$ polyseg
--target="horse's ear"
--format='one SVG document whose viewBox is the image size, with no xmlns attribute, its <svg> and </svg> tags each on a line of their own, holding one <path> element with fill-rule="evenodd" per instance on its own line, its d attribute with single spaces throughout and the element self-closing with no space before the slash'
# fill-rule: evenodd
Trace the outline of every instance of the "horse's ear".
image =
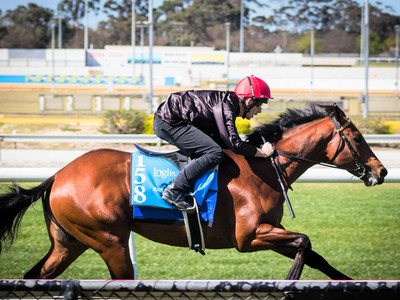
<svg viewBox="0 0 400 300">
<path fill-rule="evenodd" d="M 333 106 L 333 111 L 335 115 L 335 117 L 339 118 L 338 117 L 340 116 L 340 112 L 338 107 L 336 103 L 334 103 Z"/>
<path fill-rule="evenodd" d="M 339 117 L 344 116 L 345 118 L 345 114 L 339 107 L 336 103 L 333 104 L 335 116 L 338 118 L 341 118 Z"/>
</svg>

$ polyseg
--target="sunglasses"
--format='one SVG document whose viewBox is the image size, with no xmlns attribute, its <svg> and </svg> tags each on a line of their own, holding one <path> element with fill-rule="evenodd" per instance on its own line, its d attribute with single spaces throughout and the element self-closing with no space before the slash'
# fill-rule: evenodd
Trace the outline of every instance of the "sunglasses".
<svg viewBox="0 0 400 300">
<path fill-rule="evenodd" d="M 260 108 L 265 104 L 266 104 L 268 103 L 268 99 L 264 99 L 262 100 L 258 99 L 254 99 L 256 102 L 257 107 Z"/>
</svg>

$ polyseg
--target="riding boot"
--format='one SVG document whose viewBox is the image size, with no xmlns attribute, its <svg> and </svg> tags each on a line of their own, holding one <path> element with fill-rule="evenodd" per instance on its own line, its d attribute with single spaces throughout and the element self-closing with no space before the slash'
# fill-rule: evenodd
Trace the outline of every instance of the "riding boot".
<svg viewBox="0 0 400 300">
<path fill-rule="evenodd" d="M 180 209 L 185 210 L 192 208 L 184 199 L 185 197 L 185 193 L 181 191 L 183 190 L 178 189 L 173 181 L 170 185 L 165 188 L 162 194 L 162 199 Z"/>
</svg>

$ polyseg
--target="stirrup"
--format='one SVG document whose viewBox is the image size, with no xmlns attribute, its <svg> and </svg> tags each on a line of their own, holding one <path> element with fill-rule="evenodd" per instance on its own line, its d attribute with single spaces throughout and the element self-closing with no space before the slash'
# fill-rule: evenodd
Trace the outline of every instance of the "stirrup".
<svg viewBox="0 0 400 300">
<path fill-rule="evenodd" d="M 178 200 L 172 201 L 169 199 L 165 199 L 163 198 L 165 201 L 174 206 L 178 208 L 179 210 L 184 211 L 194 211 L 195 207 L 193 206 L 189 206 L 191 205 L 184 200 Z"/>
<path fill-rule="evenodd" d="M 180 210 L 182 210 L 189 211 L 194 209 L 194 206 L 192 206 L 183 199 L 185 199 L 185 195 L 183 194 L 178 195 L 176 198 L 177 199 L 173 199 L 174 194 L 168 187 L 163 191 L 162 195 L 162 199 L 168 203 L 176 207 Z"/>
</svg>

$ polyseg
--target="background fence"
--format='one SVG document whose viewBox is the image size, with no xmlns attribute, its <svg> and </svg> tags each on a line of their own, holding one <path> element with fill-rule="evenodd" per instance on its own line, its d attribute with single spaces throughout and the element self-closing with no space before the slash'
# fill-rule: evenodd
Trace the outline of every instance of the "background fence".
<svg viewBox="0 0 400 300">
<path fill-rule="evenodd" d="M 47 299 L 62 298 L 66 300 L 85 299 L 177 299 L 259 299 L 305 299 L 309 300 L 318 299 L 339 299 L 343 300 L 354 299 L 370 300 L 381 299 L 390 300 L 399 299 L 400 293 L 400 281 L 217 281 L 175 281 L 171 280 L 153 281 L 126 281 L 116 280 L 112 281 L 58 280 L 0 280 L 0 299 Z"/>
<path fill-rule="evenodd" d="M 37 134 L 0 134 L 0 161 L 2 157 L 2 149 L 1 145 L 4 143 L 13 143 L 13 148 L 17 149 L 19 143 L 28 143 L 32 142 L 39 143 L 60 143 L 64 142 L 69 143 L 93 143 L 97 144 L 101 143 L 120 144 L 150 144 L 160 149 L 162 142 L 156 135 L 150 134 L 116 134 L 102 135 L 98 134 L 88 135 L 59 135 Z M 57 172 L 59 168 L 34 167 L 26 168 L 3 167 L 0 171 L 0 182 L 3 181 L 23 181 L 27 182 L 32 181 L 42 181 Z M 314 167 L 306 171 L 298 180 L 298 182 L 348 182 L 354 180 L 354 176 L 342 170 Z M 392 135 L 366 135 L 364 136 L 369 144 L 400 144 L 400 134 Z M 385 182 L 400 182 L 400 168 L 390 168 L 388 176 L 385 178 Z"/>
<path fill-rule="evenodd" d="M 135 143 L 154 144 L 161 145 L 161 141 L 155 134 L 102 134 L 80 135 L 77 134 L 73 135 L 60 135 L 38 134 L 0 134 L 0 142 L 12 142 L 16 143 L 31 142 L 72 142 L 76 143 L 80 142 L 93 143 L 126 143 L 131 144 Z M 364 135 L 364 137 L 369 144 L 400 144 L 400 134 L 371 134 L 369 135 Z M 243 140 L 244 136 L 242 136 Z"/>
</svg>

